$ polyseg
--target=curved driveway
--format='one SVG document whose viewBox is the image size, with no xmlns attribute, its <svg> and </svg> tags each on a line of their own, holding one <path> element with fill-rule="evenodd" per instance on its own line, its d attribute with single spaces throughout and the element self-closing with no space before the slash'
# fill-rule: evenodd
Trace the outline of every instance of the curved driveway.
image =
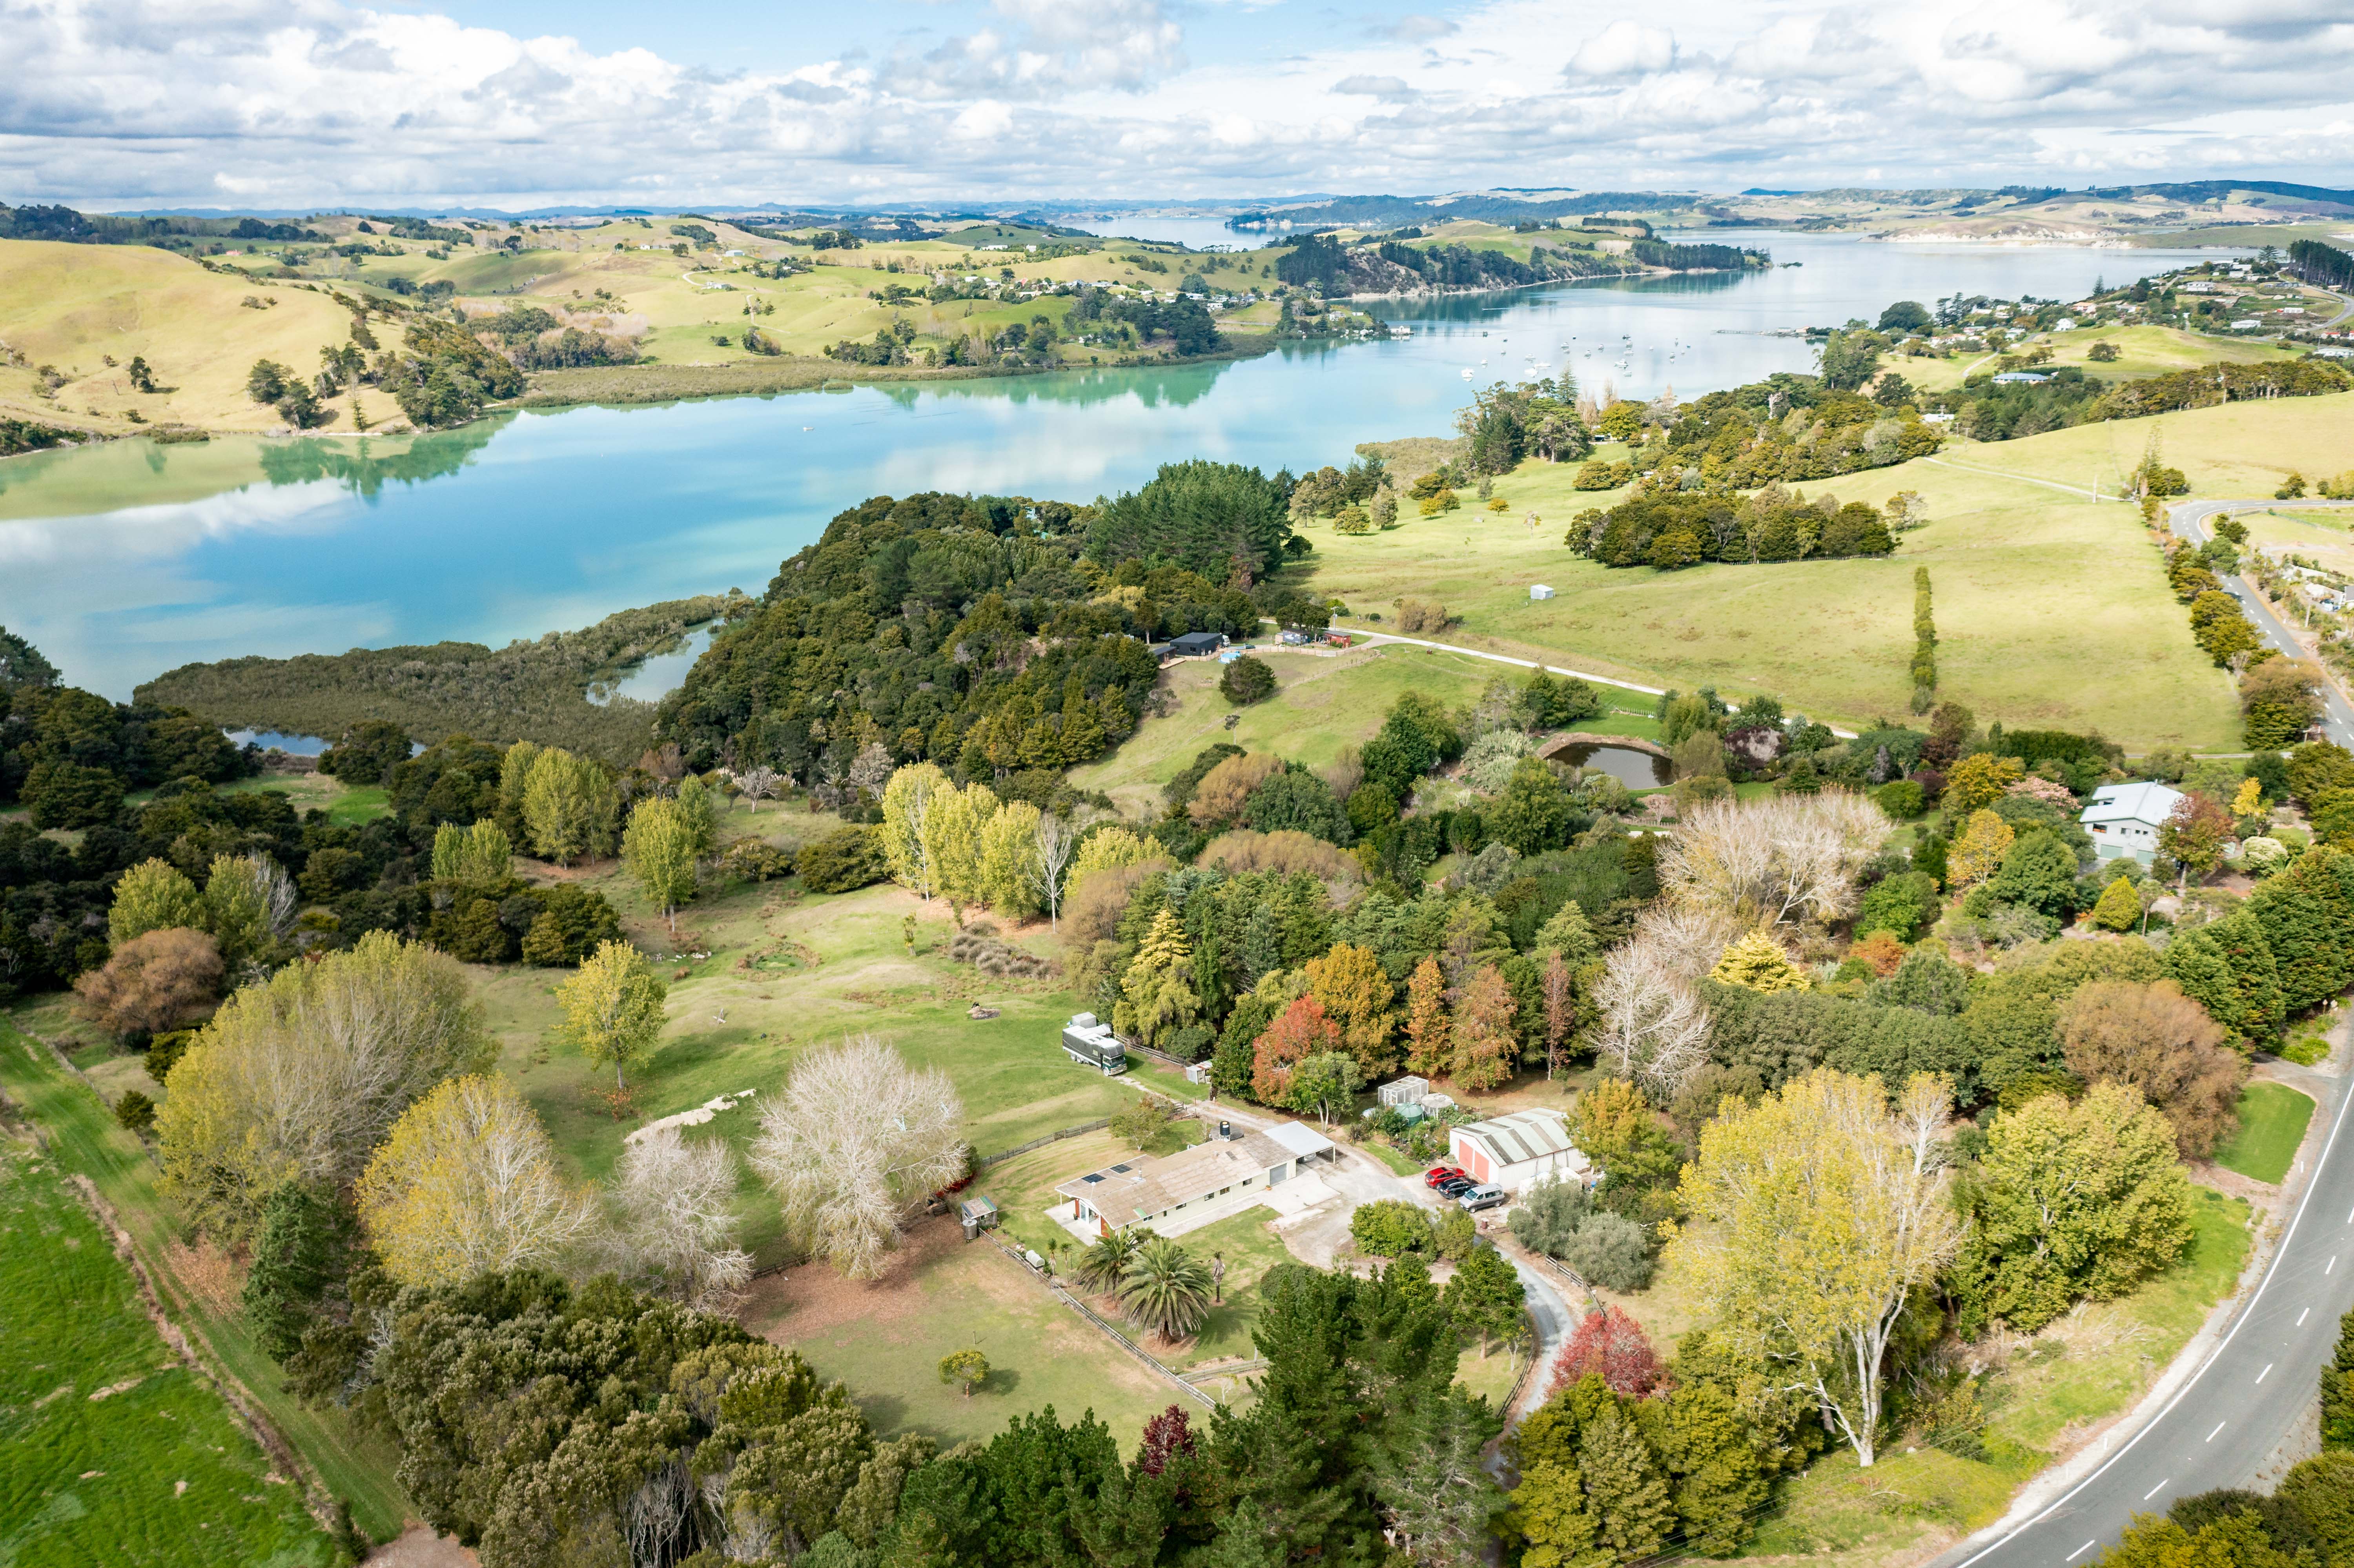
<svg viewBox="0 0 2354 1568">
<path fill-rule="evenodd" d="M 2296 1086 L 2316 1095 L 2318 1117 L 2331 1118 L 2312 1179 L 2287 1219 L 2279 1246 L 2251 1294 L 2201 1361 L 2153 1414 L 2099 1465 L 2021 1522 L 2006 1521 L 1944 1553 L 1932 1568 L 2081 1568 L 2117 1539 L 2137 1512 L 2161 1512 L 2179 1496 L 2249 1484 L 2303 1419 L 2334 1348 L 2341 1315 L 2354 1306 L 2354 1139 L 2345 1137 L 2343 1079 L 2297 1073 Z"/>
</svg>

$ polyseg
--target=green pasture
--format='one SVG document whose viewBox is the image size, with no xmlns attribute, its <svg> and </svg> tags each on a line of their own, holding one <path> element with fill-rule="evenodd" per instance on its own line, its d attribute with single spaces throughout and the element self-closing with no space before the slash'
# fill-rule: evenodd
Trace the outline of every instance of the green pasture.
<svg viewBox="0 0 2354 1568">
<path fill-rule="evenodd" d="M 2257 1181 L 2277 1184 L 2285 1175 L 2302 1141 L 2316 1106 L 2312 1098 L 2297 1090 L 2278 1083 L 2254 1082 L 2243 1088 L 2238 1106 L 2239 1124 L 2237 1131 L 2214 1150 L 2215 1163 Z"/>
</svg>

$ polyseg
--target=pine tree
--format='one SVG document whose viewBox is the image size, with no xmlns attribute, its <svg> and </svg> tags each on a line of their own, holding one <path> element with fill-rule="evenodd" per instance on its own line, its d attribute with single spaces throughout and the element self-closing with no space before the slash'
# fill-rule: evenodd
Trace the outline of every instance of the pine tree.
<svg viewBox="0 0 2354 1568">
<path fill-rule="evenodd" d="M 1408 984 L 1408 1014 L 1405 1031 L 1410 1042 L 1406 1065 L 1411 1072 L 1427 1077 L 1444 1076 L 1453 1066 L 1452 1032 L 1445 998 L 1446 984 L 1443 971 L 1435 959 L 1424 958 L 1414 972 Z"/>
<path fill-rule="evenodd" d="M 1790 959 L 1768 931 L 1755 928 L 1728 946 L 1710 976 L 1716 982 L 1741 986 L 1766 994 L 1809 989 L 1809 977 Z"/>
<path fill-rule="evenodd" d="M 261 1227 L 242 1289 L 241 1303 L 262 1349 L 281 1362 L 293 1354 L 329 1280 L 344 1227 L 334 1198 L 300 1181 L 288 1181 L 270 1193 L 263 1207 Z"/>
<path fill-rule="evenodd" d="M 1649 1556 L 1662 1550 L 1675 1527 L 1676 1516 L 1668 1483 L 1640 1432 L 1613 1404 L 1583 1425 L 1579 1464 L 1586 1488 L 1587 1505 L 1598 1522 L 1597 1544 L 1621 1563 Z"/>
</svg>

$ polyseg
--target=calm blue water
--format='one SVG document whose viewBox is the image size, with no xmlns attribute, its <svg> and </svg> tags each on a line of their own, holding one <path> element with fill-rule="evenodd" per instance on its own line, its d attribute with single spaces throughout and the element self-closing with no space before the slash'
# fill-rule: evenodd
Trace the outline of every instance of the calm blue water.
<svg viewBox="0 0 2354 1568">
<path fill-rule="evenodd" d="M 1411 328 L 1408 337 L 1332 348 L 1295 345 L 1256 360 L 505 416 L 431 438 L 217 441 L 41 454 L 0 463 L 0 624 L 27 635 L 77 683 L 120 697 L 156 673 L 192 661 L 464 639 L 492 644 L 588 624 L 618 609 L 737 586 L 753 594 L 836 513 L 869 495 L 939 489 L 1086 500 L 1143 482 L 1159 464 L 1196 455 L 1276 469 L 1347 462 L 1357 441 L 1445 432 L 1476 385 L 1571 369 L 1589 389 L 1649 397 L 1670 385 L 1685 397 L 1811 364 L 1805 344 L 1768 333 L 1870 317 L 1893 300 L 1963 292 L 2073 299 L 2090 287 L 2179 265 L 2182 253 L 1878 245 L 1830 236 L 1729 233 L 1708 238 L 1766 248 L 1798 268 L 1384 303 L 1376 313 Z"/>
</svg>

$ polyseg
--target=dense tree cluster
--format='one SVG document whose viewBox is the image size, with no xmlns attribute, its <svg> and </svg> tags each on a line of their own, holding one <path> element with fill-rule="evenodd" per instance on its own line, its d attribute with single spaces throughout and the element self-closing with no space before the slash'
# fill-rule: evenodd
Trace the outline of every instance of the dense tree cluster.
<svg viewBox="0 0 2354 1568">
<path fill-rule="evenodd" d="M 1594 509 L 1578 515 L 1566 537 L 1574 552 L 1613 567 L 1648 566 L 1671 570 L 1710 560 L 1751 564 L 1817 558 L 1887 556 L 1897 544 L 1881 511 L 1866 503 L 1807 502 L 1802 493 L 1787 492 L 1776 482 L 1750 495 L 1662 493 L 1640 493 L 1605 512 Z"/>
</svg>

